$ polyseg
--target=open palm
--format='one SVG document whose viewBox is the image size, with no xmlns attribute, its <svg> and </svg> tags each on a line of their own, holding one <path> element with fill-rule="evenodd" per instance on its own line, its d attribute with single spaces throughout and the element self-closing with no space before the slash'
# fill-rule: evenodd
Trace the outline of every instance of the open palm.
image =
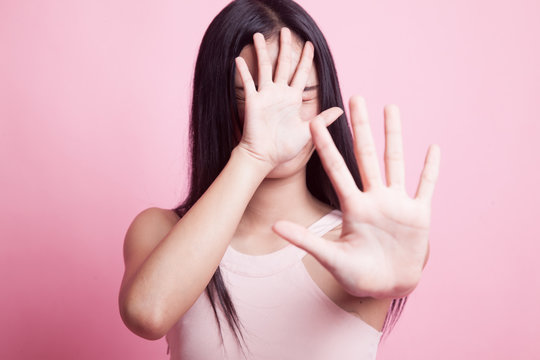
<svg viewBox="0 0 540 360">
<path fill-rule="evenodd" d="M 267 47 L 264 36 L 260 33 L 255 33 L 253 37 L 254 46 L 257 52 L 258 72 L 258 86 L 256 86 L 245 60 L 241 57 L 237 57 L 236 62 L 243 84 L 243 91 L 245 95 L 245 105 L 242 100 L 245 116 L 243 134 L 239 146 L 245 149 L 256 158 L 270 163 L 273 167 L 293 159 L 306 145 L 311 140 L 309 122 L 304 120 L 300 115 L 300 110 L 302 106 L 302 95 L 309 77 L 309 72 L 313 64 L 314 49 L 312 42 L 306 41 L 297 67 L 294 70 L 291 58 L 291 31 L 287 28 L 282 28 L 280 38 L 280 49 L 274 79 L 272 77 L 272 63 L 268 54 Z M 326 127 L 339 117 L 343 111 L 338 107 L 333 107 L 321 112 L 317 117 L 323 119 Z M 289 83 L 288 77 L 293 69 L 294 75 Z"/>
<path fill-rule="evenodd" d="M 354 147 L 364 190 L 358 188 L 343 159 L 335 146 L 325 125 L 318 119 L 312 121 L 310 125 L 313 140 L 324 167 L 339 197 L 343 219 L 341 236 L 338 240 L 332 241 L 316 236 L 304 227 L 287 221 L 278 221 L 272 228 L 278 235 L 311 254 L 331 273 L 347 292 L 358 297 L 396 298 L 408 295 L 418 284 L 428 252 L 428 236 L 430 223 L 431 201 L 439 169 L 440 153 L 438 145 L 432 145 L 429 149 L 415 197 L 411 199 L 406 193 L 404 181 L 405 177 L 400 117 L 398 108 L 393 105 L 385 107 L 385 169 L 387 184 L 383 184 L 363 97 L 355 96 L 350 101 L 351 122 L 354 138 Z"/>
</svg>

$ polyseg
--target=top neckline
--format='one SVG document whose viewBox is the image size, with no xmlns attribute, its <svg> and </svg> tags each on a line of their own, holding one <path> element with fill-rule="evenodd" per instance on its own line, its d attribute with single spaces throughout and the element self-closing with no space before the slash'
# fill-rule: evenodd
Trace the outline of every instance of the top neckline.
<svg viewBox="0 0 540 360">
<path fill-rule="evenodd" d="M 291 243 L 282 248 L 269 253 L 258 255 L 253 255 L 242 253 L 235 249 L 229 244 L 223 257 L 220 265 L 228 270 L 245 276 L 262 277 L 272 275 L 289 267 L 298 262 L 307 252 Z M 321 236 L 339 225 L 342 221 L 342 214 L 340 210 L 334 209 L 316 221 L 307 228 L 316 235 Z"/>
</svg>

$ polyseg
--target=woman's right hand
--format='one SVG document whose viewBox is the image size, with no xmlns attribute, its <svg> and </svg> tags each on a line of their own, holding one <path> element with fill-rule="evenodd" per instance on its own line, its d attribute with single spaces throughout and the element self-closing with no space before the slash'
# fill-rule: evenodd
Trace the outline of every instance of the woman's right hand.
<svg viewBox="0 0 540 360">
<path fill-rule="evenodd" d="M 312 119 L 305 120 L 301 118 L 300 111 L 302 104 L 302 96 L 313 61 L 314 48 L 311 42 L 307 41 L 304 46 L 301 57 L 292 80 L 288 84 L 291 68 L 291 33 L 289 29 L 281 28 L 279 55 L 274 79 L 272 79 L 272 65 L 266 47 L 266 42 L 262 33 L 255 33 L 253 37 L 257 56 L 258 72 L 258 89 L 256 87 L 245 60 L 241 57 L 236 57 L 236 63 L 243 84 L 245 97 L 244 122 L 242 137 L 238 146 L 242 148 L 257 159 L 270 164 L 272 169 L 278 165 L 292 159 L 299 154 L 311 138 L 309 123 Z M 333 107 L 322 112 L 316 116 L 322 118 L 327 127 L 344 112 L 338 107 Z"/>
</svg>

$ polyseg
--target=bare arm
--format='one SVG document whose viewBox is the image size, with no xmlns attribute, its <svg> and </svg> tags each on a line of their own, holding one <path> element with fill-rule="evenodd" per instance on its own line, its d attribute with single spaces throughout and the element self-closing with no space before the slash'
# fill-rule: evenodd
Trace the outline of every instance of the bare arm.
<svg viewBox="0 0 540 360">
<path fill-rule="evenodd" d="M 155 216 L 141 214 L 133 222 L 126 235 L 124 246 L 124 255 L 126 268 L 119 295 L 120 312 L 123 320 L 128 328 L 139 336 L 152 340 L 162 338 L 170 328 L 191 306 L 205 289 L 221 260 L 248 203 L 258 186 L 271 169 L 269 165 L 252 157 L 244 150 L 238 147 L 233 150 L 230 160 L 217 178 L 190 210 L 163 236 L 166 227 L 162 218 L 161 227 L 157 225 Z"/>
<path fill-rule="evenodd" d="M 313 59 L 313 45 L 307 41 L 290 87 L 287 82 L 287 77 L 292 69 L 290 65 L 290 31 L 282 28 L 279 65 L 276 74 L 276 82 L 272 81 L 272 66 L 267 53 L 264 37 L 261 33 L 254 34 L 254 43 L 257 53 L 259 72 L 259 89 L 257 90 L 245 61 L 240 56 L 235 60 L 244 86 L 245 100 L 243 107 L 244 117 L 244 128 L 241 141 L 234 150 L 227 165 L 205 193 L 179 221 L 175 219 L 164 220 L 164 216 L 156 216 L 155 212 L 141 213 L 133 222 L 126 235 L 124 250 L 126 268 L 119 295 L 120 312 L 124 322 L 133 332 L 142 337 L 153 340 L 161 338 L 192 305 L 204 290 L 219 264 L 249 202 L 259 185 L 269 172 L 280 164 L 292 159 L 300 153 L 310 139 L 309 122 L 301 118 L 302 95 Z M 335 107 L 322 112 L 317 116 L 327 127 L 341 115 L 342 110 Z"/>
</svg>

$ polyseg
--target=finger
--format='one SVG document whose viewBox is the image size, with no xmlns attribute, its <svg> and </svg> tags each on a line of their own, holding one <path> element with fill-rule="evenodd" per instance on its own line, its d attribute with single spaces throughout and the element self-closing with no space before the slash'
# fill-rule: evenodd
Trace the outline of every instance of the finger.
<svg viewBox="0 0 540 360">
<path fill-rule="evenodd" d="M 277 67 L 274 79 L 274 82 L 287 84 L 289 76 L 290 71 L 291 55 L 291 34 L 289 29 L 285 27 L 281 29 L 280 40 L 279 58 L 278 59 Z"/>
<path fill-rule="evenodd" d="M 247 65 L 245 61 L 242 57 L 237 57 L 235 60 L 237 68 L 239 72 L 243 85 L 246 98 L 250 95 L 256 91 L 255 85 Z"/>
<path fill-rule="evenodd" d="M 341 206 L 345 206 L 345 204 L 352 194 L 359 191 L 357 186 L 343 158 L 336 147 L 326 126 L 324 118 L 335 117 L 340 115 L 332 109 L 332 113 L 326 111 L 310 122 L 310 128 L 313 141 L 323 166 L 331 181 L 340 201 Z"/>
<path fill-rule="evenodd" d="M 273 225 L 272 230 L 280 236 L 294 245 L 304 250 L 314 256 L 324 267 L 335 268 L 337 255 L 338 250 L 330 241 L 317 236 L 304 227 L 288 221 L 280 220 Z"/>
<path fill-rule="evenodd" d="M 259 88 L 265 84 L 272 81 L 272 65 L 267 51 L 265 37 L 260 33 L 255 33 L 253 37 L 255 47 L 258 61 L 258 84 Z"/>
<path fill-rule="evenodd" d="M 440 149 L 438 145 L 431 145 L 426 156 L 423 170 L 422 171 L 421 178 L 417 190 L 415 198 L 429 203 L 431 201 L 437 179 L 438 178 L 440 162 Z"/>
<path fill-rule="evenodd" d="M 398 107 L 394 105 L 385 106 L 384 112 L 385 120 L 385 135 L 386 139 L 385 146 L 385 174 L 388 187 L 389 186 L 394 186 L 405 190 L 405 176 L 404 161 L 402 139 L 401 121 Z"/>
<path fill-rule="evenodd" d="M 375 147 L 369 123 L 365 101 L 362 96 L 352 96 L 349 103 L 351 115 L 351 124 L 354 136 L 354 149 L 362 180 L 365 190 L 382 185 L 381 176 Z"/>
<path fill-rule="evenodd" d="M 312 65 L 313 61 L 314 51 L 313 44 L 309 41 L 305 42 L 301 57 L 290 85 L 291 86 L 303 91 L 306 85 Z"/>
<path fill-rule="evenodd" d="M 327 127 L 333 123 L 335 121 L 343 114 L 343 110 L 341 108 L 337 107 L 332 107 L 320 113 L 315 119 L 320 118 L 323 122 L 326 127 Z"/>
</svg>

